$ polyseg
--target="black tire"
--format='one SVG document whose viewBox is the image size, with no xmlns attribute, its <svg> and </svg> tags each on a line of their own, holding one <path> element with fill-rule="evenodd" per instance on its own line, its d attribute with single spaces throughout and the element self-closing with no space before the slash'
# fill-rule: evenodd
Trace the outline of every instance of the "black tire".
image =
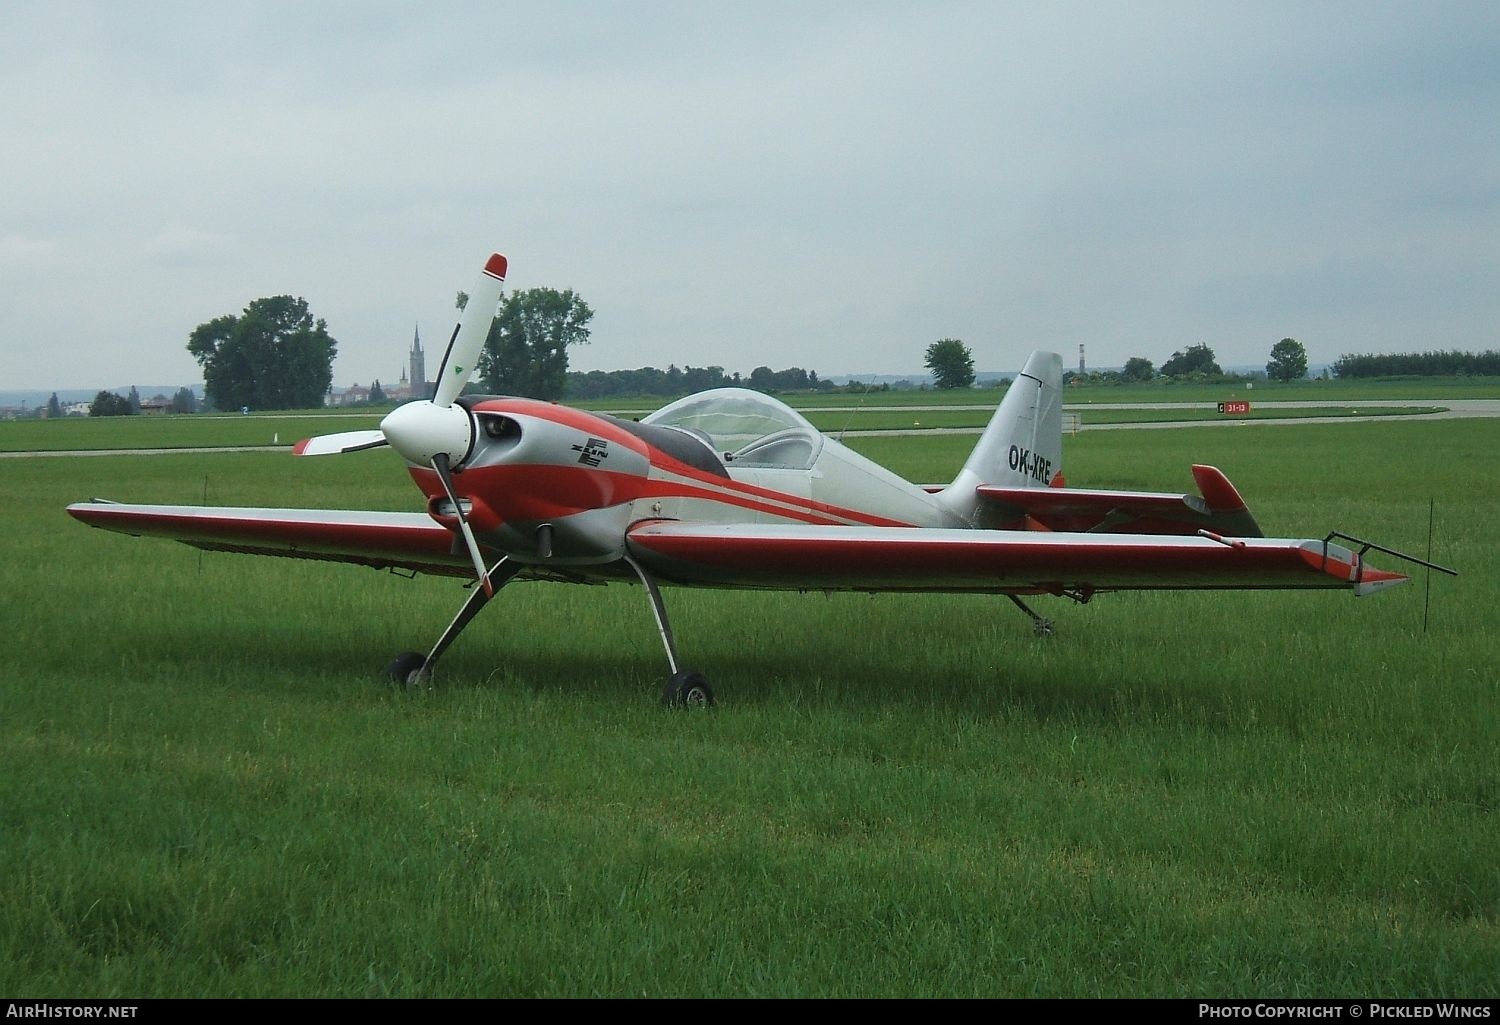
<svg viewBox="0 0 1500 1025">
<path fill-rule="evenodd" d="M 663 704 L 672 708 L 703 708 L 712 707 L 715 702 L 713 693 L 703 675 L 686 669 L 672 675 L 667 682 L 662 699 Z"/>
<path fill-rule="evenodd" d="M 409 687 L 411 675 L 422 668 L 426 661 L 425 655 L 417 652 L 408 651 L 400 654 L 387 666 L 385 673 L 387 679 L 396 686 Z"/>
</svg>

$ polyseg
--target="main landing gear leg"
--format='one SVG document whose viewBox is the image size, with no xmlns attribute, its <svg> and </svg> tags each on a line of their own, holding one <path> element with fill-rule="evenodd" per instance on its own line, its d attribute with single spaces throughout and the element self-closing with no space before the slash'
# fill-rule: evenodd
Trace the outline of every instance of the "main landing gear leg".
<svg viewBox="0 0 1500 1025">
<path fill-rule="evenodd" d="M 490 596 L 483 587 L 475 584 L 469 597 L 430 651 L 425 657 L 417 652 L 404 652 L 391 662 L 386 673 L 393 682 L 404 685 L 409 689 L 425 688 L 431 684 L 433 669 L 437 660 L 468 624 L 489 601 Z M 502 557 L 486 575 L 492 591 L 496 593 L 520 571 L 522 564 Z"/>
<path fill-rule="evenodd" d="M 1016 606 L 1032 620 L 1033 629 L 1036 636 L 1050 636 L 1054 631 L 1054 625 L 1053 620 L 1040 616 L 1016 595 L 1007 595 Z"/>
<path fill-rule="evenodd" d="M 662 697 L 662 703 L 670 707 L 707 707 L 714 703 L 713 695 L 705 678 L 697 672 L 682 669 L 678 660 L 675 642 L 659 590 L 655 582 L 634 559 L 625 555 L 624 560 L 635 572 L 646 589 L 660 636 L 665 648 L 671 672 Z"/>
</svg>

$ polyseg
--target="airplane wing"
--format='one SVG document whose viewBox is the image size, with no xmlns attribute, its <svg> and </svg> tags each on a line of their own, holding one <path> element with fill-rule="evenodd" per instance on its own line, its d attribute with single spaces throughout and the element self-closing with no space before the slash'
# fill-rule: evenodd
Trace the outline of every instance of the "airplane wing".
<svg viewBox="0 0 1500 1025">
<path fill-rule="evenodd" d="M 1263 533 L 1230 480 L 1216 467 L 1195 465 L 1191 468 L 1201 495 L 1015 486 L 980 485 L 976 492 L 999 513 L 1001 528 L 1082 532 L 1115 532 L 1135 534 L 1196 534 L 1201 528 L 1232 537 L 1263 537 Z"/>
<path fill-rule="evenodd" d="M 349 563 L 465 577 L 474 575 L 467 553 L 454 550 L 455 535 L 425 514 L 362 511 L 139 505 L 95 501 L 68 505 L 68 514 L 89 525 L 136 536 L 156 536 L 177 540 L 200 549 Z"/>
<path fill-rule="evenodd" d="M 1320 540 L 1141 535 L 867 527 L 692 524 L 674 521 L 645 521 L 628 532 L 630 554 L 661 579 L 682 584 L 735 587 L 1066 594 L 1083 597 L 1112 590 L 1349 588 L 1361 595 L 1405 581 L 1408 577 L 1369 566 L 1352 550 Z"/>
<path fill-rule="evenodd" d="M 1406 581 L 1405 576 L 1371 567 L 1349 549 L 1320 540 L 1170 536 L 799 525 L 719 525 L 645 520 L 626 535 L 630 553 L 661 579 L 679 584 L 753 588 L 1091 594 L 1101 591 L 1151 589 L 1351 588 L 1359 595 Z M 167 537 L 201 549 L 345 563 L 464 577 L 473 575 L 466 552 L 456 545 L 454 534 L 424 514 L 333 510 L 137 505 L 97 502 L 70 504 L 68 514 L 89 525 L 131 535 Z"/>
</svg>

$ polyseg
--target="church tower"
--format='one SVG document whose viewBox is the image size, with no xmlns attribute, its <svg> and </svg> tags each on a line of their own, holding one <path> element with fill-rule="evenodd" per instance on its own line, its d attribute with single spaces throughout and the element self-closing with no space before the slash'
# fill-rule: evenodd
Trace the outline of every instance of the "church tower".
<svg viewBox="0 0 1500 1025">
<path fill-rule="evenodd" d="M 414 337 L 411 351 L 409 355 L 410 367 L 409 375 L 410 386 L 414 396 L 426 397 L 431 391 L 425 372 L 425 356 L 421 345 L 419 327 L 414 327 Z"/>
</svg>

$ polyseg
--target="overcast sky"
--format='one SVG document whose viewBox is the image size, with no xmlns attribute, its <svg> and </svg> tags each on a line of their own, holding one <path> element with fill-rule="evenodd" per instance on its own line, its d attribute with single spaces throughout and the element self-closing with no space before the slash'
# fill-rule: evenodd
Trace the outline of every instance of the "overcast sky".
<svg viewBox="0 0 1500 1025">
<path fill-rule="evenodd" d="M 1297 337 L 1317 364 L 1347 352 L 1497 348 L 1500 298 L 1500 4 L 1447 2 L 738 3 L 378 2 L 81 3 L 0 1 L 0 390 L 199 382 L 185 343 L 194 326 L 273 294 L 303 295 L 339 343 L 335 385 L 398 380 L 416 324 L 435 367 L 456 316 L 452 302 L 496 248 L 511 258 L 511 286 L 574 288 L 595 308 L 592 344 L 571 351 L 574 370 L 677 365 L 804 367 L 824 374 L 913 372 L 933 339 L 962 338 L 983 370 L 1015 370 L 1034 347 L 1105 367 L 1206 341 L 1225 365 L 1263 363 L 1277 339 Z"/>
</svg>

